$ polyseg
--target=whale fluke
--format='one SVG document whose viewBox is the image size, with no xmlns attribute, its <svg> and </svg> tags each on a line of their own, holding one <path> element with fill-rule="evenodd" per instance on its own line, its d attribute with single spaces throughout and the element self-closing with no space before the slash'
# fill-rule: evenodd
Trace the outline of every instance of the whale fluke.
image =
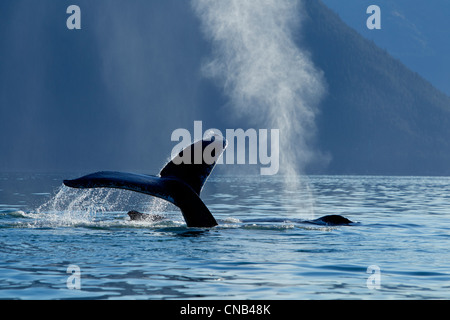
<svg viewBox="0 0 450 320">
<path fill-rule="evenodd" d="M 168 201 L 179 207 L 188 227 L 212 227 L 218 224 L 207 207 L 199 197 L 205 182 L 212 171 L 218 159 L 226 147 L 226 140 L 214 134 L 210 139 L 199 140 L 187 147 L 167 163 L 158 176 L 106 171 L 90 174 L 74 180 L 63 180 L 66 186 L 74 188 L 114 188 L 130 190 L 158 197 Z M 138 216 L 131 214 L 130 218 Z"/>
<path fill-rule="evenodd" d="M 74 188 L 110 188 L 125 189 L 158 197 L 170 202 L 179 207 L 188 227 L 208 228 L 216 226 L 218 223 L 200 197 L 201 191 L 207 179 L 213 170 L 218 159 L 226 148 L 227 141 L 219 136 L 215 135 L 210 138 L 197 141 L 184 149 L 167 163 L 160 172 L 158 176 L 108 171 L 103 171 L 90 174 L 74 180 L 64 180 L 64 185 Z M 310 223 L 330 226 L 347 225 L 354 223 L 343 216 L 335 215 L 329 215 L 310 221 L 304 221 Z M 165 218 L 161 216 L 145 214 L 133 210 L 127 213 L 131 220 L 145 220 L 158 221 Z"/>
</svg>

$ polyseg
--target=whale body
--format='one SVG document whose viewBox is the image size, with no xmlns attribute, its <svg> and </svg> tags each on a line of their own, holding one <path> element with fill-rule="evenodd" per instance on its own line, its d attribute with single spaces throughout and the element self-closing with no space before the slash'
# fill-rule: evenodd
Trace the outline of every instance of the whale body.
<svg viewBox="0 0 450 320">
<path fill-rule="evenodd" d="M 72 180 L 63 180 L 64 185 L 74 188 L 113 188 L 129 190 L 161 198 L 179 207 L 188 227 L 208 228 L 219 225 L 200 197 L 201 191 L 207 179 L 214 168 L 217 161 L 227 146 L 227 140 L 217 135 L 213 135 L 212 137 L 197 141 L 184 149 L 164 166 L 158 176 L 110 171 L 101 171 Z M 339 216 L 327 216 L 311 221 L 319 224 L 336 225 L 352 223 L 351 221 Z M 128 214 L 131 220 L 150 220 L 154 221 L 161 220 L 162 216 L 146 214 L 131 210 Z"/>
</svg>

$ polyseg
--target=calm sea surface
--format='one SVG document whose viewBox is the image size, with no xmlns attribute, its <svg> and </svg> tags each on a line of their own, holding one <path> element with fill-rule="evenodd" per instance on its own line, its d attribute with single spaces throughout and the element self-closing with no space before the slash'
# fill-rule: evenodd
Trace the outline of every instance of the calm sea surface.
<svg viewBox="0 0 450 320">
<path fill-rule="evenodd" d="M 148 196 L 113 190 L 73 190 L 61 186 L 62 179 L 76 176 L 45 174 L 0 174 L 0 298 L 5 299 L 306 299 L 450 299 L 450 178 L 442 177 L 311 176 L 302 178 L 295 188 L 287 188 L 280 177 L 238 176 L 212 176 L 205 186 L 202 197 L 220 225 L 208 230 L 187 228 L 177 208 Z M 340 214 L 357 223 L 349 226 L 327 227 L 307 223 L 312 219 L 329 214 Z M 125 212 L 133 209 L 164 214 L 168 219 L 155 223 L 130 221 Z"/>
</svg>

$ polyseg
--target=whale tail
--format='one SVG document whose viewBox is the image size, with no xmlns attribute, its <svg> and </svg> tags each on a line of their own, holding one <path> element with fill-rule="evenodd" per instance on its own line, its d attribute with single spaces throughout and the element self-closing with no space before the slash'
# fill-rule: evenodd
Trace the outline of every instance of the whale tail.
<svg viewBox="0 0 450 320">
<path fill-rule="evenodd" d="M 226 140 L 214 134 L 210 139 L 199 140 L 184 149 L 167 163 L 157 176 L 117 172 L 99 172 L 87 175 L 77 179 L 63 181 L 64 185 L 75 188 L 113 188 L 130 190 L 158 197 L 168 201 L 179 207 L 188 227 L 212 227 L 218 224 L 199 196 L 206 181 L 227 145 Z"/>
<path fill-rule="evenodd" d="M 175 178 L 182 181 L 188 185 L 199 195 L 207 179 L 215 166 L 217 161 L 227 146 L 227 140 L 217 135 L 213 135 L 210 140 L 205 139 L 195 142 L 181 151 L 167 163 L 159 173 L 159 177 L 171 178 Z"/>
</svg>

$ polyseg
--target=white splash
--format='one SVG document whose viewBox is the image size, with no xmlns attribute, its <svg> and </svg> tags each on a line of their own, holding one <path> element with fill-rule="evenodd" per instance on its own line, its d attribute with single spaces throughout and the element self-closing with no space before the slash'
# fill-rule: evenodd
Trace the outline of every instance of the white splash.
<svg viewBox="0 0 450 320">
<path fill-rule="evenodd" d="M 129 191 L 112 189 L 74 189 L 63 186 L 61 186 L 49 200 L 40 206 L 32 213 L 26 214 L 26 218 L 34 218 L 33 224 L 38 227 L 42 226 L 57 227 L 74 226 L 78 225 L 103 227 L 101 226 L 119 225 L 128 222 L 130 222 L 126 214 L 129 210 L 137 210 L 150 213 L 163 213 L 171 209 L 168 203 L 163 200 L 146 196 Z"/>
</svg>

